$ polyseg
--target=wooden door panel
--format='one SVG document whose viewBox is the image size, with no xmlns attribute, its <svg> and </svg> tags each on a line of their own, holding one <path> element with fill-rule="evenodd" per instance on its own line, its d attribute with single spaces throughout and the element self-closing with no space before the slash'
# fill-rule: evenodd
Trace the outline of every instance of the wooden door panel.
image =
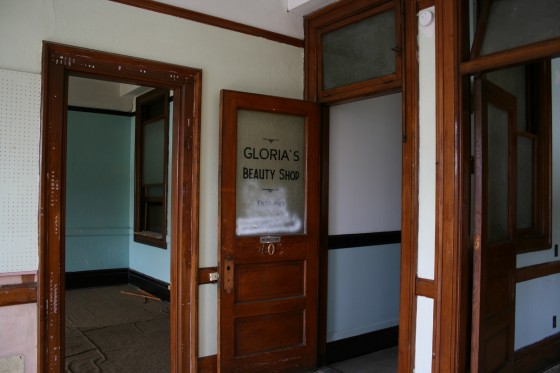
<svg viewBox="0 0 560 373">
<path fill-rule="evenodd" d="M 296 100 L 228 91 L 222 92 L 220 195 L 220 252 L 219 333 L 218 356 L 220 372 L 288 372 L 312 370 L 315 365 L 316 356 L 319 216 L 319 106 L 313 103 Z"/>
<path fill-rule="evenodd" d="M 252 355 L 257 353 L 270 352 L 289 348 L 302 346 L 304 343 L 304 311 L 303 309 L 293 311 L 250 317 L 237 318 L 235 322 L 235 357 Z"/>
<path fill-rule="evenodd" d="M 240 303 L 254 301 L 260 301 L 278 298 L 282 298 L 300 296 L 304 296 L 304 285 L 305 265 L 305 261 L 292 261 L 288 262 L 266 263 L 252 265 L 246 264 L 237 266 L 235 274 L 235 297 L 236 303 Z"/>
<path fill-rule="evenodd" d="M 515 249 L 513 244 L 514 208 L 515 200 L 512 180 L 515 176 L 515 158 L 516 98 L 496 85 L 482 78 L 475 79 L 476 104 L 475 118 L 475 176 L 473 278 L 471 360 L 471 372 L 513 372 L 515 316 Z"/>
</svg>

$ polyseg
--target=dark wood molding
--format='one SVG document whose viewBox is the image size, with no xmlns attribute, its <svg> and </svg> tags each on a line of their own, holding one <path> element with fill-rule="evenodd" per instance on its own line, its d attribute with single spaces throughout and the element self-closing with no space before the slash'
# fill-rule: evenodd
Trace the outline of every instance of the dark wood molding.
<svg viewBox="0 0 560 373">
<path fill-rule="evenodd" d="M 33 282 L 31 283 L 26 283 L 0 286 L 0 307 L 33 303 L 37 302 L 37 283 Z"/>
<path fill-rule="evenodd" d="M 118 116 L 133 117 L 135 116 L 135 112 L 128 112 L 116 110 L 106 109 L 91 108 L 78 106 L 70 106 L 70 104 L 67 108 L 68 111 L 83 112 L 87 113 L 98 114 Z"/>
<path fill-rule="evenodd" d="M 436 293 L 436 289 L 434 280 L 432 280 L 421 278 L 417 278 L 416 281 L 416 295 L 418 296 L 422 296 L 427 297 L 433 299 L 435 299 Z"/>
<path fill-rule="evenodd" d="M 517 283 L 528 281 L 535 279 L 560 273 L 560 261 L 550 262 L 541 264 L 533 265 L 516 269 L 515 276 Z"/>
<path fill-rule="evenodd" d="M 43 42 L 42 75 L 41 172 L 39 212 L 38 341 L 38 371 L 43 372 L 57 372 L 63 370 L 64 352 L 65 267 L 64 236 L 59 233 L 65 229 L 65 170 L 66 126 L 68 77 L 71 75 L 165 88 L 173 91 L 175 99 L 173 129 L 173 173 L 171 180 L 174 198 L 171 204 L 171 249 L 171 372 L 196 372 L 198 353 L 198 272 L 199 164 L 200 154 L 201 70 L 170 64 L 48 42 Z"/>
<path fill-rule="evenodd" d="M 462 92 L 461 88 L 463 82 L 459 73 L 459 65 L 464 54 L 460 36 L 464 35 L 462 27 L 462 8 L 466 3 L 453 0 L 436 0 L 435 25 L 436 33 L 436 197 L 435 268 L 435 289 L 433 351 L 434 357 L 433 366 L 434 372 L 464 372 L 467 368 L 465 355 L 467 339 L 466 321 L 470 313 L 468 307 L 468 279 L 469 261 L 465 243 L 469 240 L 468 231 L 469 221 L 468 217 L 469 207 L 465 208 L 468 178 L 465 167 L 469 162 L 466 134 L 468 126 L 462 125 L 461 116 Z"/>
<path fill-rule="evenodd" d="M 326 364 L 331 364 L 350 359 L 367 354 L 383 350 L 389 348 L 397 346 L 398 342 L 399 329 L 398 325 L 384 329 L 327 343 L 327 349 Z"/>
<path fill-rule="evenodd" d="M 198 372 L 201 373 L 216 373 L 217 371 L 217 355 L 209 355 L 211 356 L 199 357 L 198 360 Z"/>
<path fill-rule="evenodd" d="M 303 40 L 274 32 L 255 27 L 202 13 L 155 1 L 137 0 L 110 0 L 115 2 L 165 14 L 205 24 L 225 29 L 263 38 L 277 42 L 303 48 L 304 44 Z"/>
<path fill-rule="evenodd" d="M 198 271 L 198 284 L 201 285 L 206 284 L 215 283 L 218 281 L 214 281 L 210 280 L 210 274 L 219 272 L 217 267 L 205 267 L 203 268 L 199 268 Z"/>
<path fill-rule="evenodd" d="M 435 5 L 435 0 L 416 0 L 416 7 L 417 11 L 419 11 Z"/>
<path fill-rule="evenodd" d="M 94 270 L 70 272 L 65 272 L 65 290 L 91 287 L 108 286 L 128 283 L 129 279 L 129 268 L 118 268 L 116 269 L 110 269 Z"/>
<path fill-rule="evenodd" d="M 415 352 L 417 301 L 416 290 L 416 283 L 418 247 L 418 168 L 419 146 L 418 102 L 419 98 L 418 87 L 419 78 L 417 54 L 417 32 L 418 28 L 417 11 L 417 4 L 413 1 L 404 1 L 404 31 L 403 80 L 403 102 L 402 109 L 403 117 L 402 134 L 403 138 L 402 151 L 402 203 L 401 244 L 400 306 L 399 325 L 399 372 L 412 372 L 414 368 Z"/>
<path fill-rule="evenodd" d="M 380 232 L 368 233 L 354 234 L 334 235 L 328 236 L 328 250 L 349 248 L 394 244 L 401 243 L 401 231 L 389 231 L 387 232 Z"/>
<path fill-rule="evenodd" d="M 560 38 L 555 38 L 549 40 L 525 46 L 477 57 L 473 59 L 460 64 L 460 72 L 463 74 L 475 74 L 480 73 L 486 70 L 495 69 L 514 65 L 558 55 L 560 55 Z"/>
<path fill-rule="evenodd" d="M 553 335 L 533 344 L 516 351 L 515 354 L 515 372 L 540 372 L 552 367 L 560 363 L 560 332 Z"/>
</svg>

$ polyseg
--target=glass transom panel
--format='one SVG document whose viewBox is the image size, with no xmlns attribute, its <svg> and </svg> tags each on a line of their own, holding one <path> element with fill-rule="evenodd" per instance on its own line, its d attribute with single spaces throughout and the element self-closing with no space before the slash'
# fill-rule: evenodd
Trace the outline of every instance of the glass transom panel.
<svg viewBox="0 0 560 373">
<path fill-rule="evenodd" d="M 324 34 L 322 38 L 322 73 L 323 89 L 327 90 L 384 76 L 394 74 L 396 70 L 396 54 L 394 50 L 397 45 L 396 39 L 395 10 L 389 10 L 374 15 L 361 21 Z"/>
</svg>

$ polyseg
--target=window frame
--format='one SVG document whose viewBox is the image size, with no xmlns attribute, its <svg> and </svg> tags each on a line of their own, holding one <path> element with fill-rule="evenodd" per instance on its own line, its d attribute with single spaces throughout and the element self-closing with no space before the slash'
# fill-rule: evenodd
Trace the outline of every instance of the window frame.
<svg viewBox="0 0 560 373">
<path fill-rule="evenodd" d="M 365 0 L 341 1 L 332 5 L 305 18 L 305 49 L 306 91 L 305 96 L 309 99 L 321 103 L 339 103 L 383 93 L 397 92 L 401 90 L 402 82 L 402 21 L 401 2 L 393 0 L 370 1 Z M 395 73 L 325 90 L 323 86 L 322 69 L 322 38 L 325 34 L 359 22 L 392 9 L 395 13 L 395 36 L 396 44 L 394 49 L 395 55 Z"/>
<path fill-rule="evenodd" d="M 134 241 L 140 243 L 164 249 L 168 248 L 167 247 L 168 176 L 169 140 L 169 108 L 170 100 L 168 91 L 161 89 L 155 89 L 136 98 L 135 137 L 135 149 L 134 198 Z M 148 212 L 146 206 L 151 200 L 144 191 L 146 187 L 143 182 L 144 154 L 144 130 L 145 126 L 163 119 L 164 123 L 163 166 L 163 180 L 162 187 L 163 191 L 161 199 L 162 207 L 162 222 L 161 233 L 152 231 L 146 230 L 146 222 Z M 142 108 L 148 105 L 159 102 L 158 101 L 163 99 L 163 114 L 158 115 L 148 118 L 144 118 Z"/>
</svg>

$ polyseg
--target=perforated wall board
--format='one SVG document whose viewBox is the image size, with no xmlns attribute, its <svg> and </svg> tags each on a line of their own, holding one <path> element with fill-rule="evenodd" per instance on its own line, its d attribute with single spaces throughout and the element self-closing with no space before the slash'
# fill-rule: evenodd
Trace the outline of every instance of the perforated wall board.
<svg viewBox="0 0 560 373">
<path fill-rule="evenodd" d="M 40 114 L 40 75 L 4 70 L 0 69 L 0 273 L 11 272 L 36 271 L 38 267 L 38 224 L 39 168 Z"/>
</svg>

